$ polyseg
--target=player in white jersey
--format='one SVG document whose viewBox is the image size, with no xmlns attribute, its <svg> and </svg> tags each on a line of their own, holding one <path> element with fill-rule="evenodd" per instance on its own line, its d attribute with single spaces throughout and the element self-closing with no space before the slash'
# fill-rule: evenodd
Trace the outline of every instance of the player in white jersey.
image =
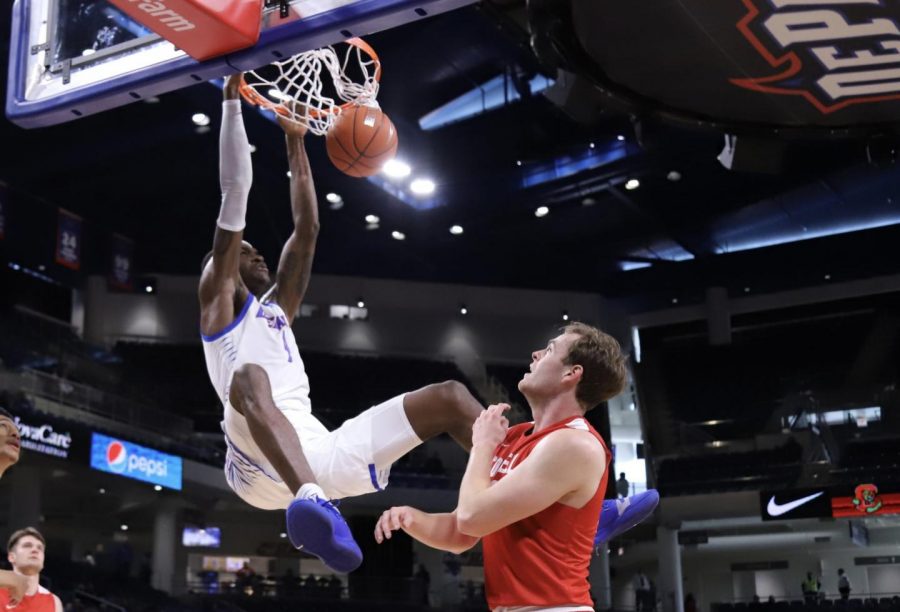
<svg viewBox="0 0 900 612">
<path fill-rule="evenodd" d="M 315 191 L 303 140 L 306 129 L 282 120 L 291 174 L 291 203 L 295 230 L 284 245 L 273 284 L 263 257 L 242 238 L 252 173 L 249 144 L 242 120 L 237 76 L 226 81 L 220 142 L 220 175 L 222 201 L 211 253 L 204 259 L 199 289 L 200 324 L 209 376 L 224 407 L 223 429 L 228 447 L 225 470 L 230 487 L 245 501 L 262 509 L 286 509 L 287 531 L 293 545 L 315 555 L 336 571 L 352 571 L 361 563 L 362 555 L 341 515 L 330 500 L 372 492 L 386 487 L 391 464 L 423 441 L 441 433 L 448 433 L 467 450 L 471 445 L 471 426 L 483 408 L 460 383 L 449 381 L 398 396 L 368 410 L 330 432 L 310 413 L 309 384 L 291 327 L 309 282 L 319 223 Z"/>
</svg>

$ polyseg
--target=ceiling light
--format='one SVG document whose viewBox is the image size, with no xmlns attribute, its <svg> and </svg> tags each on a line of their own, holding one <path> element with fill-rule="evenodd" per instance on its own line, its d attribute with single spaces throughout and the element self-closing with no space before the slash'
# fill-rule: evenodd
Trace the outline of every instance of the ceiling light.
<svg viewBox="0 0 900 612">
<path fill-rule="evenodd" d="M 421 196 L 429 195 L 433 193 L 435 189 L 435 184 L 432 180 L 425 178 L 419 178 L 414 180 L 410 184 L 410 190 L 415 194 Z"/>
<path fill-rule="evenodd" d="M 339 202 L 343 202 L 341 196 L 335 193 L 331 192 L 330 192 L 326 194 L 326 200 L 330 203 L 334 204 Z"/>
<path fill-rule="evenodd" d="M 623 141 L 625 140 L 625 136 L 621 134 L 617 135 L 617 140 L 619 141 Z"/>
<path fill-rule="evenodd" d="M 145 288 L 145 292 L 149 294 L 152 293 L 153 293 L 153 287 L 150 285 L 146 285 Z"/>
<path fill-rule="evenodd" d="M 365 218 L 366 223 L 372 225 L 372 224 L 376 224 L 377 225 L 380 221 L 379 217 L 373 214 L 368 214 Z"/>
<path fill-rule="evenodd" d="M 257 147 L 253 144 L 249 144 L 249 149 L 251 153 L 255 153 L 257 151 Z"/>
<path fill-rule="evenodd" d="M 562 320 L 564 321 L 568 321 L 569 319 L 569 315 L 567 311 L 563 311 L 562 316 Z"/>
<path fill-rule="evenodd" d="M 546 206 L 541 206 L 536 209 L 534 213 L 536 217 L 542 217 L 546 216 L 549 212 L 549 208 Z"/>
<path fill-rule="evenodd" d="M 105 488 L 101 488 L 97 491 L 100 492 L 98 493 L 102 495 L 106 493 L 106 489 Z"/>
<path fill-rule="evenodd" d="M 458 235 L 463 234 L 464 230 L 464 228 L 460 225 L 454 225 L 449 228 L 450 233 L 454 235 Z"/>
<path fill-rule="evenodd" d="M 399 231 L 395 230 L 393 230 L 391 236 L 396 240 L 401 240 L 399 241 L 405 240 L 405 234 Z"/>
<path fill-rule="evenodd" d="M 366 229 L 372 231 L 370 230 L 375 230 L 379 228 L 381 226 L 377 223 L 369 223 L 366 225 Z"/>
<path fill-rule="evenodd" d="M 287 95 L 276 88 L 270 88 L 267 93 L 271 97 L 275 99 L 280 101 L 288 98 Z"/>
<path fill-rule="evenodd" d="M 824 280 L 831 280 L 831 276 L 830 274 L 826 274 L 825 276 L 824 274 Z"/>
<path fill-rule="evenodd" d="M 281 539 L 285 539 L 287 536 L 288 535 L 284 532 L 281 532 L 279 535 L 279 536 Z"/>
<path fill-rule="evenodd" d="M 155 485 L 154 488 L 154 490 L 158 492 L 162 490 L 162 486 L 160 485 Z"/>
<path fill-rule="evenodd" d="M 750 287 L 744 287 L 744 291 L 745 293 L 749 293 L 750 291 Z"/>
<path fill-rule="evenodd" d="M 130 527 L 126 524 L 123 524 L 119 526 L 122 531 L 127 531 L 129 528 Z"/>
<path fill-rule="evenodd" d="M 671 303 L 674 304 L 678 304 L 678 298 L 672 298 Z"/>
<path fill-rule="evenodd" d="M 199 135 L 205 134 L 210 132 L 210 127 L 208 126 L 200 126 L 195 128 L 195 133 Z"/>
<path fill-rule="evenodd" d="M 592 197 L 587 197 L 582 200 L 582 205 L 585 206 L 592 206 L 596 204 L 596 200 Z"/>
<path fill-rule="evenodd" d="M 291 171 L 287 171 L 286 174 L 287 177 L 290 178 L 292 177 L 292 175 Z"/>
<path fill-rule="evenodd" d="M 521 160 L 517 160 L 516 163 L 517 166 L 520 167 L 522 166 L 522 162 Z"/>
<path fill-rule="evenodd" d="M 192 120 L 195 125 L 200 126 L 208 126 L 211 121 L 209 116 L 204 113 L 196 113 L 192 115 Z"/>
<path fill-rule="evenodd" d="M 673 171 L 668 172 L 667 177 L 668 180 L 674 182 L 680 181 L 682 177 L 681 173 L 675 170 L 671 170 Z"/>
<path fill-rule="evenodd" d="M 84 49 L 82 52 L 82 56 L 88 56 L 93 55 L 96 51 L 95 49 L 89 48 L 88 49 Z"/>
<path fill-rule="evenodd" d="M 360 308 L 365 308 L 365 304 L 364 300 L 360 297 L 357 302 L 357 307 Z"/>
<path fill-rule="evenodd" d="M 468 310 L 466 306 L 467 305 L 462 304 L 460 308 L 460 314 L 462 315 L 466 315 L 468 314 Z"/>
<path fill-rule="evenodd" d="M 595 143 L 590 141 L 589 146 L 590 149 L 594 149 L 595 147 Z"/>
<path fill-rule="evenodd" d="M 392 178 L 403 178 L 410 175 L 411 171 L 411 167 L 402 161 L 395 159 L 391 159 L 383 165 L 382 170 L 386 175 Z"/>
<path fill-rule="evenodd" d="M 148 104 L 156 104 L 160 101 L 159 97 L 154 96 L 150 96 L 150 97 L 143 98 L 143 101 Z"/>
<path fill-rule="evenodd" d="M 625 184 L 625 188 L 628 190 L 633 190 L 637 189 L 640 185 L 640 181 L 637 179 L 629 179 Z"/>
</svg>

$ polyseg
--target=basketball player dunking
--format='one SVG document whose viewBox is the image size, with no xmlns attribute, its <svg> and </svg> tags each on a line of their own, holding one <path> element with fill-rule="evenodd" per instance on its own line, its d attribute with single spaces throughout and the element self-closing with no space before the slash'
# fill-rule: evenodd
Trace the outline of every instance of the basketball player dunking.
<svg viewBox="0 0 900 612">
<path fill-rule="evenodd" d="M 473 428 L 472 448 L 454 513 L 428 514 L 409 507 L 394 507 L 385 512 L 376 524 L 375 537 L 379 544 L 400 528 L 426 545 L 459 554 L 482 539 L 487 602 L 493 611 L 550 610 L 570 612 L 593 610 L 587 576 L 608 476 L 609 452 L 600 436 L 583 417 L 588 410 L 620 393 L 626 382 L 625 358 L 614 338 L 590 326 L 578 323 L 567 326 L 563 334 L 550 341 L 546 348 L 533 353 L 531 368 L 517 385 L 531 407 L 534 421 L 510 427 L 503 414 L 508 405 L 493 405 L 480 415 Z"/>
<path fill-rule="evenodd" d="M 291 178 L 290 194 L 295 229 L 283 247 L 274 282 L 261 255 L 242 238 L 252 173 L 249 145 L 242 121 L 237 75 L 226 80 L 220 143 L 220 173 L 222 201 L 211 251 L 204 260 L 199 288 L 200 325 L 209 377 L 224 407 L 223 429 L 227 446 L 225 469 L 228 484 L 246 502 L 261 509 L 286 509 L 287 532 L 293 545 L 321 558 L 332 569 L 343 572 L 354 570 L 363 557 L 343 518 L 330 500 L 373 492 L 386 486 L 391 464 L 428 438 L 447 432 L 467 450 L 471 444 L 471 426 L 483 409 L 461 383 L 448 381 L 395 397 L 328 431 L 311 413 L 309 383 L 291 326 L 309 282 L 319 223 L 315 190 L 304 145 L 304 128 L 283 120 Z"/>
</svg>

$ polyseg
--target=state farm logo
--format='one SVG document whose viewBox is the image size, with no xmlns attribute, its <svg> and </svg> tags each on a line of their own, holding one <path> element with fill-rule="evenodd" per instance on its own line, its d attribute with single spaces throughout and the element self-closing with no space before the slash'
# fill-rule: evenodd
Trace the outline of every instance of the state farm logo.
<svg viewBox="0 0 900 612">
<path fill-rule="evenodd" d="M 769 94 L 802 96 L 823 114 L 829 114 L 855 104 L 881 102 L 900 99 L 900 8 L 877 0 L 845 0 L 839 3 L 832 0 L 741 0 L 749 13 L 736 25 L 738 29 L 753 47 L 776 72 L 772 76 L 732 78 L 731 82 L 737 86 Z"/>
<path fill-rule="evenodd" d="M 123 473 L 128 468 L 127 463 L 128 455 L 125 446 L 121 443 L 117 441 L 113 441 L 108 444 L 106 451 L 106 459 L 109 470 L 115 473 Z"/>
</svg>

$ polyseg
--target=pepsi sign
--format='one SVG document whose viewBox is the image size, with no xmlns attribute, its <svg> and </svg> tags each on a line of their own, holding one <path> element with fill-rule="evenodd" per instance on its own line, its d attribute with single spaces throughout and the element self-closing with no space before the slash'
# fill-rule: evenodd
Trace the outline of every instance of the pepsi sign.
<svg viewBox="0 0 900 612">
<path fill-rule="evenodd" d="M 182 489 L 182 458 L 129 442 L 113 438 L 94 432 L 92 436 L 91 451 L 91 467 L 98 470 L 178 490 Z"/>
</svg>

